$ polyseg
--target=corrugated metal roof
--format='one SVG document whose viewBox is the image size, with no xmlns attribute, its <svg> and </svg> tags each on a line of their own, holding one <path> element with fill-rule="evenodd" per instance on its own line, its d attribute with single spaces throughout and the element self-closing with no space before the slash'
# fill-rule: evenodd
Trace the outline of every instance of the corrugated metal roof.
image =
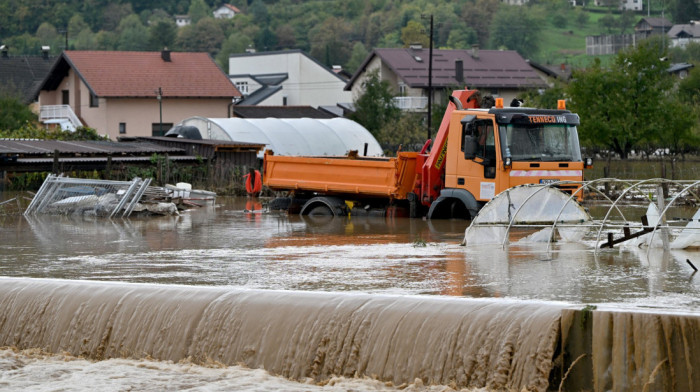
<svg viewBox="0 0 700 392">
<path fill-rule="evenodd" d="M 215 146 L 238 147 L 243 147 L 262 148 L 266 145 L 262 143 L 253 143 L 237 141 L 232 141 L 209 139 L 188 139 L 184 138 L 168 137 L 161 136 L 159 137 L 137 137 L 137 139 L 142 140 L 151 140 L 160 141 L 202 145 Z"/>
<path fill-rule="evenodd" d="M 161 146 L 156 144 L 144 142 L 122 142 L 120 143 L 108 141 L 68 141 L 46 140 L 10 139 L 0 139 L 0 153 L 10 154 L 31 155 L 40 155 L 53 154 L 56 149 L 62 154 L 94 154 L 98 155 L 119 154 L 135 154 L 140 155 L 158 153 L 183 153 L 182 149 L 171 147 Z"/>
</svg>

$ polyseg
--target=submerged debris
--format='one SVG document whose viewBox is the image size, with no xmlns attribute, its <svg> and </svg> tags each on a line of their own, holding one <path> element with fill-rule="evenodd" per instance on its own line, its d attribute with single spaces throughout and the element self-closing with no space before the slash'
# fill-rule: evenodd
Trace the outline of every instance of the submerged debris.
<svg viewBox="0 0 700 392">
<path fill-rule="evenodd" d="M 151 179 L 143 180 L 137 177 L 130 181 L 89 180 L 49 175 L 23 214 L 28 215 L 41 214 L 64 215 L 75 215 L 105 217 L 128 217 L 134 214 L 143 215 L 179 215 L 178 210 L 201 205 L 195 202 L 190 201 L 190 194 L 197 192 L 206 195 L 207 202 L 213 204 L 216 194 L 212 192 L 202 191 L 188 191 L 186 196 L 173 194 L 173 189 L 150 186 Z"/>
</svg>

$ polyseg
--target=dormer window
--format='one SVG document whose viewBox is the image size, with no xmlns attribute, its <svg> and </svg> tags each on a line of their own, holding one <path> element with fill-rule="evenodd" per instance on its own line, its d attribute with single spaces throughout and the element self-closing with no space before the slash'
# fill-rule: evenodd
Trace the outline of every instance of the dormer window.
<svg viewBox="0 0 700 392">
<path fill-rule="evenodd" d="M 246 95 L 249 93 L 248 82 L 246 81 L 241 81 L 239 82 L 235 82 L 236 87 L 241 93 L 242 94 Z"/>
</svg>

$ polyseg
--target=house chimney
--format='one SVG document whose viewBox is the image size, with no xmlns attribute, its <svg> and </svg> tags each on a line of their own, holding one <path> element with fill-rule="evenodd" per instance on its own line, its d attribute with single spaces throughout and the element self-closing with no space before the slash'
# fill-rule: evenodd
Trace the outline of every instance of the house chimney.
<svg viewBox="0 0 700 392">
<path fill-rule="evenodd" d="M 463 60 L 455 60 L 455 79 L 456 79 L 458 83 L 462 84 L 464 81 L 464 77 Z"/>
<path fill-rule="evenodd" d="M 161 57 L 163 61 L 167 62 L 171 62 L 171 59 L 170 50 L 167 49 L 167 47 L 161 51 Z"/>
<path fill-rule="evenodd" d="M 471 50 L 471 54 L 472 58 L 477 59 L 479 58 L 479 45 L 477 44 L 473 44 Z"/>
<path fill-rule="evenodd" d="M 45 59 L 47 59 L 49 58 L 50 46 L 42 46 L 41 49 L 42 53 L 42 57 Z"/>
<path fill-rule="evenodd" d="M 409 48 L 413 50 L 422 50 L 422 48 L 423 48 L 421 43 L 414 43 L 409 45 Z"/>
<path fill-rule="evenodd" d="M 0 49 L 1 55 L 3 58 L 7 58 L 8 56 L 8 47 L 5 45 L 0 45 Z"/>
</svg>

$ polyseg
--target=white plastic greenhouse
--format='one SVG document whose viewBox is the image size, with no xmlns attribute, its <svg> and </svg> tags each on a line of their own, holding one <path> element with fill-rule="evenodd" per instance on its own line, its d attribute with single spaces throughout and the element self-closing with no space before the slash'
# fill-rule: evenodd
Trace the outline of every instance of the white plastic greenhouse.
<svg viewBox="0 0 700 392">
<path fill-rule="evenodd" d="M 273 118 L 257 119 L 235 118 L 215 118 L 191 117 L 182 121 L 179 125 L 184 126 L 193 126 L 198 129 L 203 139 L 209 139 L 266 144 L 266 150 L 272 150 L 276 155 L 334 156 L 345 155 L 351 150 L 357 150 L 362 156 L 367 142 L 367 156 L 381 156 L 383 152 L 378 142 L 369 131 L 359 124 L 351 120 L 343 118 L 323 119 L 302 118 L 284 119 Z M 260 158 L 264 155 L 264 150 L 259 153 Z"/>
</svg>

